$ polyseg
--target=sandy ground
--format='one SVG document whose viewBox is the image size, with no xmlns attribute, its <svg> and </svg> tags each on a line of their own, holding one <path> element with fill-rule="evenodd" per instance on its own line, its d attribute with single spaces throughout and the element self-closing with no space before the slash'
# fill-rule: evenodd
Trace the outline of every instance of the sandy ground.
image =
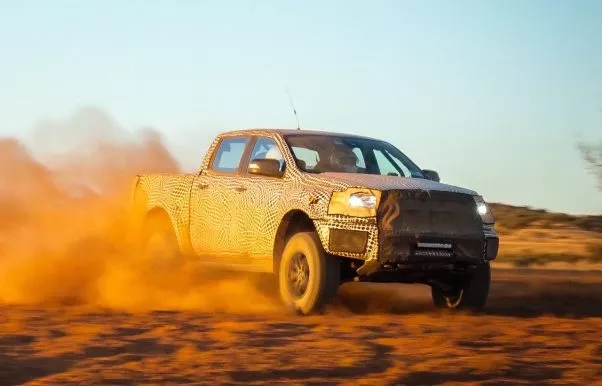
<svg viewBox="0 0 602 386">
<path fill-rule="evenodd" d="M 45 121 L 36 126 L 28 143 L 14 138 L 0 138 L 0 386 L 16 384 L 269 384 L 453 384 L 466 383 L 501 384 L 555 384 L 590 385 L 602 378 L 602 272 L 582 271 L 494 269 L 494 287 L 486 314 L 452 314 L 434 310 L 426 286 L 352 284 L 343 286 L 335 303 L 321 316 L 295 317 L 283 310 L 277 298 L 267 293 L 257 278 L 218 276 L 211 278 L 191 265 L 172 270 L 163 260 L 150 263 L 130 249 L 127 205 L 134 174 L 152 172 L 177 172 L 182 170 L 155 130 L 129 132 L 101 110 L 87 108 L 64 119 Z M 516 238 L 503 238 L 502 248 L 514 248 L 519 254 L 530 249 L 543 253 L 542 240 L 549 241 L 550 251 L 559 252 L 563 244 L 570 250 L 597 236 L 578 234 L 580 241 L 568 245 L 570 234 L 528 230 Z"/>
<path fill-rule="evenodd" d="M 601 271 L 602 274 L 602 263 L 594 263 L 585 261 L 569 262 L 556 261 L 554 262 L 547 262 L 544 264 L 532 264 L 527 267 L 522 267 L 531 270 L 548 270 L 571 271 Z M 501 258 L 500 261 L 496 261 L 492 262 L 492 267 L 500 269 L 508 269 L 521 268 L 514 265 L 516 264 L 505 262 Z"/>
<path fill-rule="evenodd" d="M 276 307 L 257 308 L 255 312 L 230 310 L 219 312 L 180 311 L 156 311 L 126 312 L 87 306 L 32 306 L 4 305 L 0 311 L 0 385 L 23 384 L 262 384 L 288 383 L 299 384 L 474 384 L 602 384 L 602 273 L 587 272 L 516 270 L 495 269 L 494 284 L 487 312 L 481 315 L 453 314 L 433 310 L 426 286 L 349 284 L 342 287 L 335 303 L 321 316 L 295 317 Z"/>
</svg>

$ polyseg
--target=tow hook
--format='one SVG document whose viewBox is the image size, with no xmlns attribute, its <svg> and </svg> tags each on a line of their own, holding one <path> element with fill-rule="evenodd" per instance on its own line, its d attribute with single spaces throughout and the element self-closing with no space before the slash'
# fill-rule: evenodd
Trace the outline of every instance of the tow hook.
<svg viewBox="0 0 602 386">
<path fill-rule="evenodd" d="M 366 260 L 363 265 L 356 270 L 358 276 L 368 276 L 375 272 L 376 272 L 380 269 L 381 265 L 379 261 L 377 260 Z"/>
</svg>

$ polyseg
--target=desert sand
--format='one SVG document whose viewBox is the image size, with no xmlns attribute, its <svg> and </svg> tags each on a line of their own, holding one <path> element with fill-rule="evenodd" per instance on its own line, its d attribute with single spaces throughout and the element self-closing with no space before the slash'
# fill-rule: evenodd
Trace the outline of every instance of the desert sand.
<svg viewBox="0 0 602 386">
<path fill-rule="evenodd" d="M 321 315 L 299 318 L 282 309 L 276 295 L 257 277 L 211 274 L 193 265 L 172 272 L 156 262 L 140 261 L 127 247 L 127 198 L 133 175 L 140 172 L 178 172 L 181 168 L 153 130 L 130 136 L 101 111 L 84 109 L 65 121 L 44 123 L 37 128 L 32 146 L 13 138 L 0 139 L 0 385 L 135 384 L 358 384 L 375 385 L 398 384 L 594 384 L 602 378 L 602 274 L 589 271 L 494 269 L 494 283 L 487 311 L 477 315 L 436 311 L 425 286 L 350 284 L 341 287 L 336 301 Z"/>
<path fill-rule="evenodd" d="M 406 285 L 348 284 L 342 287 L 335 302 L 321 315 L 302 317 L 291 315 L 278 306 L 277 299 L 261 289 L 253 295 L 253 302 L 240 302 L 241 294 L 232 293 L 221 296 L 214 292 L 194 309 L 176 309 L 126 311 L 87 305 L 4 305 L 0 314 L 0 380 L 1 384 L 218 384 L 420 384 L 599 384 L 602 377 L 602 275 L 584 272 L 517 270 L 494 270 L 494 285 L 487 311 L 477 315 L 436 311 L 431 304 L 427 287 Z M 220 279 L 209 279 L 198 273 L 198 288 L 219 286 Z"/>
</svg>

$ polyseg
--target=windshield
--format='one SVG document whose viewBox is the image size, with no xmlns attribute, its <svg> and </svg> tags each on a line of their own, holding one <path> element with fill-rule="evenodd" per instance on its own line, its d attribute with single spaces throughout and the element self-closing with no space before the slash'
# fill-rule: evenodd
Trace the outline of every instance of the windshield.
<svg viewBox="0 0 602 386">
<path fill-rule="evenodd" d="M 388 142 L 360 138 L 339 136 L 294 134 L 285 136 L 285 140 L 292 152 L 298 167 L 305 172 L 313 173 L 336 172 L 370 174 L 407 177 L 424 178 L 419 167 L 400 151 Z"/>
</svg>

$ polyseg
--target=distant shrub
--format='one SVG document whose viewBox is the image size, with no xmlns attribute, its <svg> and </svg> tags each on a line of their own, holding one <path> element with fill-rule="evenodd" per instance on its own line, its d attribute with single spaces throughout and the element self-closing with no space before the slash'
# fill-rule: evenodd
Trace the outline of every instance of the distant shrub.
<svg viewBox="0 0 602 386">
<path fill-rule="evenodd" d="M 544 217 L 544 218 L 547 223 L 552 224 L 569 224 L 573 222 L 573 218 L 570 216 L 566 214 L 562 213 L 551 213 Z"/>
<path fill-rule="evenodd" d="M 575 226 L 581 229 L 589 231 L 602 233 L 602 216 L 585 216 L 581 217 L 577 217 L 574 221 Z"/>
<path fill-rule="evenodd" d="M 598 262 L 602 262 L 602 242 L 591 243 L 587 248 L 588 254 L 588 259 L 591 261 Z"/>
<path fill-rule="evenodd" d="M 500 227 L 510 230 L 516 230 L 525 228 L 531 225 L 537 225 L 537 227 L 548 228 L 569 227 L 585 231 L 602 233 L 602 216 L 575 216 L 563 213 L 553 213 L 540 209 L 535 209 L 528 207 L 512 206 L 493 202 L 490 206 L 497 223 Z"/>
<path fill-rule="evenodd" d="M 560 262 L 574 264 L 580 261 L 591 259 L 588 257 L 578 255 L 552 254 L 546 254 L 505 255 L 498 257 L 497 261 L 510 263 L 517 267 L 540 266 L 554 262 Z"/>
</svg>

